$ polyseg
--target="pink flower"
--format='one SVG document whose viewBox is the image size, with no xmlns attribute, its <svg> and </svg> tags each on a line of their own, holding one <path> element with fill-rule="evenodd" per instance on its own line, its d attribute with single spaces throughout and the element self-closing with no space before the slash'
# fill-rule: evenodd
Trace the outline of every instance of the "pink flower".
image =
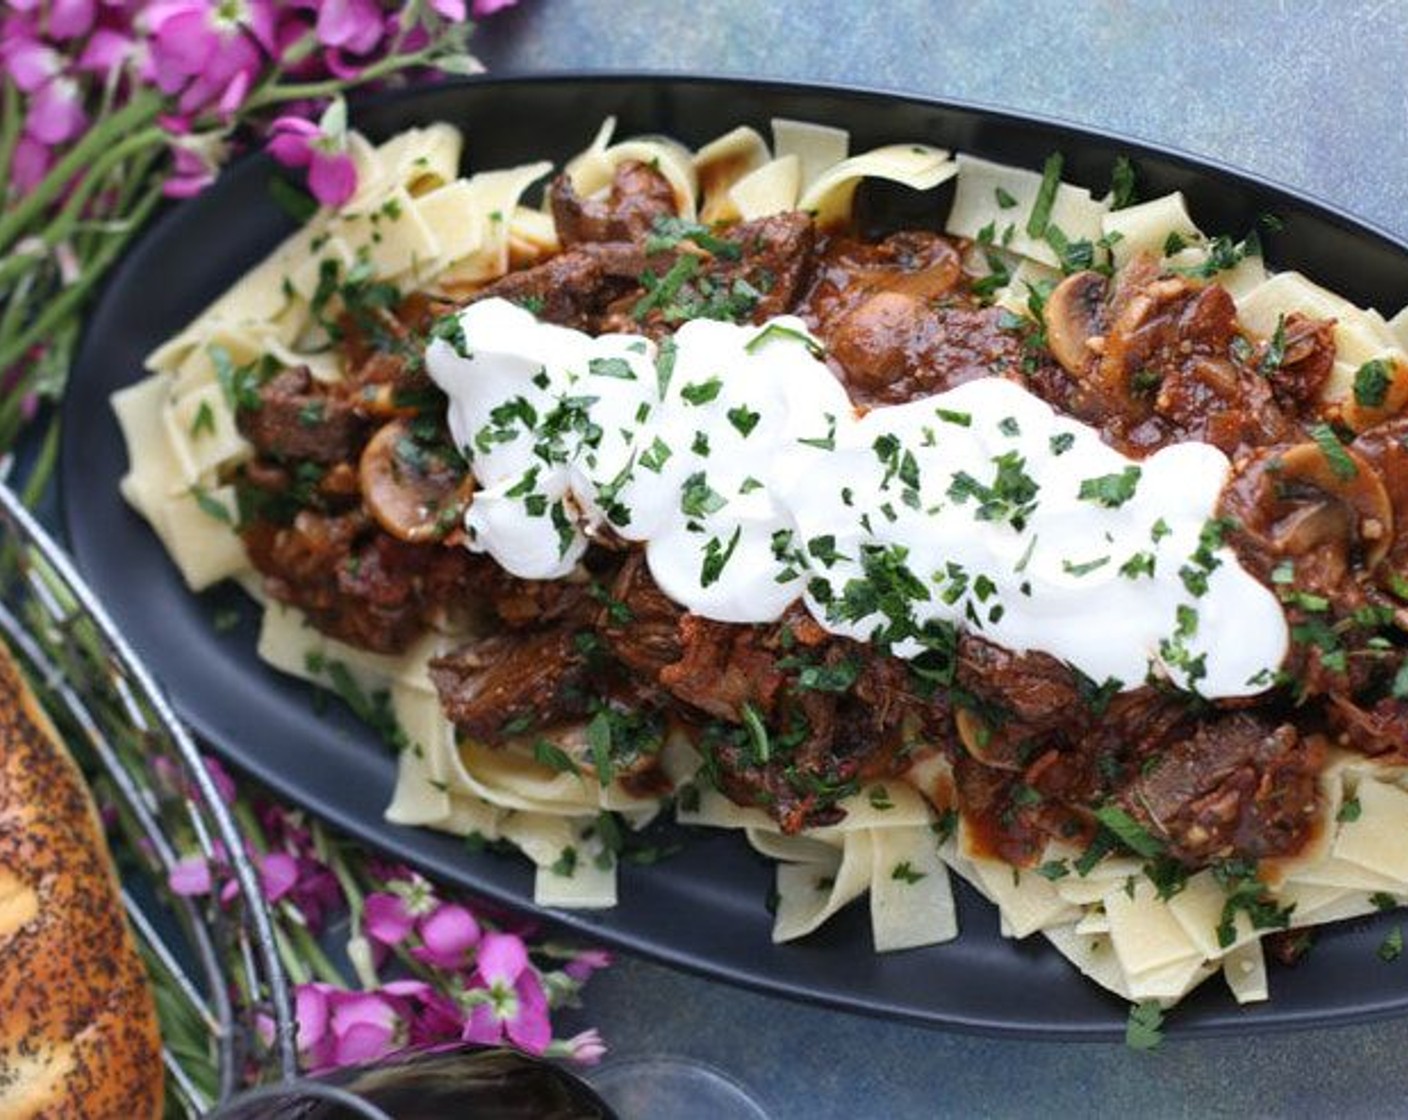
<svg viewBox="0 0 1408 1120">
<path fill-rule="evenodd" d="M 62 41 L 79 37 L 87 33 L 93 26 L 96 14 L 94 0 L 51 0 L 48 10 L 47 33 L 54 40 Z"/>
<path fill-rule="evenodd" d="M 17 32 L 8 35 L 0 51 L 5 69 L 21 92 L 33 93 L 59 75 L 63 67 L 63 59 L 53 48 Z"/>
<path fill-rule="evenodd" d="M 481 932 L 478 923 L 469 910 L 461 905 L 437 901 L 429 882 L 414 873 L 389 883 L 390 891 L 369 893 L 364 901 L 363 930 L 367 937 L 383 946 L 398 946 L 416 937 L 420 943 L 410 948 L 411 955 L 435 968 L 458 969 L 467 967 L 470 962 L 470 950 L 479 943 Z"/>
<path fill-rule="evenodd" d="M 178 895 L 188 897 L 209 894 L 212 887 L 212 873 L 208 863 L 201 855 L 192 855 L 182 859 L 173 866 L 168 877 L 168 884 L 171 890 Z"/>
<path fill-rule="evenodd" d="M 259 863 L 260 888 L 265 898 L 271 903 L 277 902 L 291 891 L 297 882 L 299 869 L 297 861 L 289 854 L 278 852 L 271 852 L 262 857 Z"/>
<path fill-rule="evenodd" d="M 25 123 L 25 131 L 38 142 L 53 145 L 62 143 L 81 133 L 88 120 L 82 106 L 82 94 L 76 82 L 69 77 L 57 77 L 46 83 L 31 95 L 29 113 Z"/>
<path fill-rule="evenodd" d="M 431 0 L 431 8 L 443 18 L 452 22 L 463 22 L 466 17 L 466 6 L 463 0 Z M 514 0 L 508 0 L 511 4 Z"/>
<path fill-rule="evenodd" d="M 518 0 L 473 0 L 472 13 L 474 19 L 481 19 L 515 5 Z"/>
<path fill-rule="evenodd" d="M 152 75 L 159 89 L 168 94 L 179 93 L 178 106 L 181 113 L 194 114 L 213 108 L 228 118 L 237 109 L 265 63 L 266 52 L 273 51 L 275 22 L 272 0 L 244 0 L 216 5 L 197 0 L 156 0 L 145 10 Z"/>
<path fill-rule="evenodd" d="M 569 1059 L 584 1065 L 596 1065 L 607 1052 L 607 1046 L 597 1030 L 593 1028 L 582 1032 L 566 1040 L 562 1045 Z"/>
<path fill-rule="evenodd" d="M 469 992 L 471 1008 L 463 1033 L 464 1040 L 492 1044 L 508 1039 L 530 1053 L 543 1054 L 551 1040 L 547 998 L 538 975 L 530 965 L 524 943 L 512 934 L 485 933 L 478 950 L 478 964 L 475 975 L 483 989 Z"/>
<path fill-rule="evenodd" d="M 581 949 L 563 966 L 563 972 L 579 983 L 585 982 L 593 972 L 611 965 L 612 960 L 611 954 L 605 950 L 589 949 Z"/>
<path fill-rule="evenodd" d="M 347 149 L 345 104 L 337 98 L 324 113 L 318 125 L 297 116 L 283 116 L 271 123 L 267 149 L 280 163 L 290 167 L 308 167 L 308 186 L 315 198 L 325 205 L 336 207 L 346 202 L 356 190 L 357 178 L 355 165 Z"/>
<path fill-rule="evenodd" d="M 371 0 L 328 0 L 318 6 L 316 28 L 317 39 L 325 46 L 358 54 L 366 54 L 378 44 L 383 34 L 383 23 L 379 6 Z"/>
<path fill-rule="evenodd" d="M 377 993 L 350 993 L 336 992 L 331 1000 L 330 1026 L 334 1041 L 331 1064 L 341 1066 L 377 1059 L 395 1047 L 399 1021 L 395 1008 Z"/>
<path fill-rule="evenodd" d="M 17 142 L 12 158 L 11 173 L 12 182 L 20 195 L 26 194 L 38 185 L 53 164 L 53 155 L 49 146 L 41 143 L 29 136 L 22 135 Z"/>
<path fill-rule="evenodd" d="M 461 968 L 468 964 L 468 953 L 480 940 L 480 929 L 472 914 L 464 907 L 454 904 L 444 904 L 421 920 L 418 930 L 423 944 L 411 950 L 413 956 L 434 967 L 446 969 Z"/>
</svg>

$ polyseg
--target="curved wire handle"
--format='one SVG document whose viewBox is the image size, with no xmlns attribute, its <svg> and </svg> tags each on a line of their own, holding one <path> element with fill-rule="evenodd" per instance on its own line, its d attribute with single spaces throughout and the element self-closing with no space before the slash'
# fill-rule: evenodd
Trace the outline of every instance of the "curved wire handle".
<svg viewBox="0 0 1408 1120">
<path fill-rule="evenodd" d="M 271 1050 L 282 1083 L 297 1077 L 294 1015 L 288 980 L 279 957 L 271 917 L 240 833 L 194 743 L 151 676 L 124 639 L 97 598 L 77 574 L 67 556 L 6 486 L 0 483 L 0 629 L 47 694 L 78 729 L 117 794 L 119 812 L 142 835 L 151 868 L 165 880 L 181 857 L 173 837 L 177 830 L 193 834 L 203 857 L 229 865 L 241 893 L 233 905 L 202 907 L 186 897 L 171 902 L 189 944 L 171 947 L 126 890 L 123 899 L 149 961 L 170 979 L 190 1012 L 209 1028 L 217 1053 L 219 1075 L 215 1101 L 168 1046 L 163 1050 L 171 1088 L 193 1114 L 229 1098 L 242 1085 L 254 1028 L 255 1003 L 272 1018 Z M 195 957 L 204 982 L 194 981 L 180 962 Z M 178 780 L 158 781 L 159 759 Z M 237 1004 L 230 992 L 237 986 L 247 997 Z M 241 975 L 229 975 L 236 956 Z"/>
</svg>

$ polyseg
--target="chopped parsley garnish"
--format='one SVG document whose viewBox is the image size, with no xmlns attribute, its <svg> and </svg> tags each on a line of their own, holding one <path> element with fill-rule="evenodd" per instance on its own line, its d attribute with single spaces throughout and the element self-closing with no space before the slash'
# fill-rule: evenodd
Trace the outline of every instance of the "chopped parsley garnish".
<svg viewBox="0 0 1408 1120">
<path fill-rule="evenodd" d="M 727 499 L 709 486 L 705 472 L 700 471 L 690 475 L 685 481 L 681 490 L 681 511 L 691 518 L 704 517 L 721 509 L 727 504 Z"/>
<path fill-rule="evenodd" d="M 1130 1049 L 1145 1051 L 1158 1050 L 1163 1040 L 1164 1011 L 1158 1000 L 1146 1000 L 1132 1007 L 1127 1020 L 1125 1038 L 1126 1044 Z"/>
<path fill-rule="evenodd" d="M 1378 408 L 1383 406 L 1393 378 L 1393 371 L 1390 361 L 1380 358 L 1376 358 L 1362 364 L 1355 373 L 1353 385 L 1353 393 L 1356 403 L 1362 407 L 1371 408 Z"/>
<path fill-rule="evenodd" d="M 679 257 L 662 278 L 647 270 L 640 278 L 646 293 L 632 308 L 632 315 L 637 321 L 641 320 L 653 309 L 668 310 L 668 306 L 688 279 L 695 275 L 701 265 L 698 257 L 687 254 Z"/>
<path fill-rule="evenodd" d="M 1142 471 L 1138 466 L 1129 466 L 1118 473 L 1084 479 L 1080 483 L 1078 498 L 1109 508 L 1117 508 L 1132 498 L 1135 494 Z"/>
<path fill-rule="evenodd" d="M 884 785 L 878 785 L 871 788 L 868 795 L 868 799 L 871 807 L 878 811 L 888 811 L 896 807 Z"/>
<path fill-rule="evenodd" d="M 947 423 L 966 428 L 971 426 L 972 418 L 970 413 L 940 408 L 935 408 L 935 415 L 941 420 Z"/>
<path fill-rule="evenodd" d="M 1026 519 L 1035 508 L 1039 484 L 1025 471 L 1026 460 L 1014 450 L 991 459 L 997 468 L 992 483 L 984 484 L 965 471 L 956 472 L 946 494 L 960 505 L 974 499 L 978 506 L 975 517 L 979 521 L 1006 521 L 1019 531 L 1025 526 Z"/>
<path fill-rule="evenodd" d="M 702 382 L 690 383 L 682 387 L 680 394 L 685 401 L 692 405 L 698 406 L 716 400 L 722 388 L 722 380 L 717 375 Z"/>
<path fill-rule="evenodd" d="M 197 484 L 193 484 L 188 490 L 200 511 L 207 516 L 223 524 L 230 526 L 235 524 L 235 517 L 224 504 L 210 495 L 205 489 Z"/>
<path fill-rule="evenodd" d="M 585 732 L 586 740 L 600 787 L 609 786 L 614 778 L 615 770 L 612 752 L 613 724 L 610 711 L 602 707 L 588 723 Z"/>
<path fill-rule="evenodd" d="M 806 333 L 775 323 L 770 323 L 743 346 L 745 351 L 751 354 L 755 353 L 773 340 L 786 340 L 800 342 L 813 357 L 820 358 L 824 357 L 825 351 L 822 345 Z"/>
<path fill-rule="evenodd" d="M 661 399 L 665 397 L 671 380 L 677 355 L 677 345 L 673 337 L 667 337 L 660 342 L 655 362 L 657 377 L 658 394 Z"/>
<path fill-rule="evenodd" d="M 1068 432 L 1060 432 L 1050 437 L 1049 446 L 1053 456 L 1059 456 L 1070 450 L 1075 441 L 1075 434 Z"/>
<path fill-rule="evenodd" d="M 1139 551 L 1128 558 L 1119 570 L 1121 575 L 1130 579 L 1135 579 L 1145 576 L 1152 578 L 1155 574 L 1156 556 L 1150 551 Z"/>
<path fill-rule="evenodd" d="M 716 235 L 708 227 L 673 216 L 656 216 L 652 226 L 652 231 L 645 241 L 645 253 L 652 254 L 667 251 L 677 246 L 683 241 L 688 241 L 717 257 L 733 260 L 741 256 L 741 245 Z"/>
<path fill-rule="evenodd" d="M 641 466 L 657 474 L 661 472 L 665 463 L 672 455 L 671 448 L 657 435 L 647 450 L 639 456 L 639 462 Z"/>
<path fill-rule="evenodd" d="M 629 362 L 621 358 L 591 358 L 588 364 L 588 371 L 591 376 L 605 377 L 623 380 L 637 380 L 636 375 Z"/>
<path fill-rule="evenodd" d="M 1061 152 L 1056 152 L 1048 156 L 1044 164 L 1041 183 L 1026 224 L 1026 232 L 1030 237 L 1040 240 L 1046 236 L 1052 210 L 1060 183 L 1064 160 Z"/>
<path fill-rule="evenodd" d="M 1112 170 L 1109 194 L 1111 210 L 1119 210 L 1132 205 L 1137 201 L 1136 172 L 1133 163 L 1127 156 L 1116 157 Z"/>
<path fill-rule="evenodd" d="M 1377 951 L 1379 958 L 1386 963 L 1390 963 L 1396 960 L 1402 955 L 1404 947 L 1404 936 L 1401 926 L 1395 925 L 1380 945 Z"/>
<path fill-rule="evenodd" d="M 1003 209 L 1009 209 L 1017 205 L 1018 200 L 1009 192 L 999 185 L 994 191 L 996 204 Z"/>
<path fill-rule="evenodd" d="M 557 745 L 545 739 L 540 738 L 533 743 L 533 757 L 538 763 L 555 771 L 571 773 L 575 775 L 580 773 L 580 769 L 571 757 Z"/>
<path fill-rule="evenodd" d="M 749 436 L 761 419 L 761 414 L 751 410 L 744 405 L 740 405 L 727 411 L 726 415 L 733 427 L 745 438 Z"/>
<path fill-rule="evenodd" d="M 741 535 L 741 526 L 736 526 L 727 544 L 722 546 L 717 537 L 711 537 L 706 546 L 700 574 L 701 586 L 708 587 L 717 581 L 733 555 Z"/>
<path fill-rule="evenodd" d="M 1330 425 L 1322 422 L 1309 426 L 1308 432 L 1323 454 L 1333 474 L 1341 480 L 1351 480 L 1357 476 L 1358 468 Z"/>
<path fill-rule="evenodd" d="M 1084 562 L 1074 562 L 1062 559 L 1062 570 L 1068 574 L 1078 577 L 1082 577 L 1103 567 L 1110 562 L 1110 557 L 1106 555 Z"/>
<path fill-rule="evenodd" d="M 197 410 L 191 422 L 189 429 L 190 435 L 195 438 L 205 434 L 214 434 L 215 428 L 215 419 L 213 410 L 210 405 L 209 401 L 202 401 Z"/>
<path fill-rule="evenodd" d="M 927 873 L 915 870 L 909 861 L 900 861 L 892 868 L 891 879 L 908 885 L 912 885 L 927 877 Z"/>
<path fill-rule="evenodd" d="M 1151 859 L 1163 854 L 1163 844 L 1125 811 L 1117 806 L 1107 805 L 1095 811 L 1094 815 L 1101 825 L 1111 833 L 1119 842 L 1139 856 Z"/>
<path fill-rule="evenodd" d="M 825 413 L 825 418 L 828 424 L 827 434 L 822 437 L 799 438 L 796 442 L 809 446 L 828 451 L 835 450 L 836 417 L 830 413 Z"/>
</svg>

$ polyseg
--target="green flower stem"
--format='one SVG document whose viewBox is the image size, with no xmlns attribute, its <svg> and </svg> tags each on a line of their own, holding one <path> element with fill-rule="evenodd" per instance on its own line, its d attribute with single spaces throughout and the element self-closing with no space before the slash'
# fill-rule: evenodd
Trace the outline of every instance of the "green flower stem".
<svg viewBox="0 0 1408 1120">
<path fill-rule="evenodd" d="M 117 140 L 152 122 L 161 108 L 161 99 L 148 90 L 135 95 L 130 102 L 107 119 L 89 129 L 35 188 L 0 218 L 0 253 L 8 251 L 14 241 L 28 229 L 67 185 L 80 174 Z"/>
<path fill-rule="evenodd" d="M 311 976 L 298 949 L 292 942 L 282 924 L 278 922 L 272 922 L 272 929 L 279 954 L 292 985 L 306 984 L 311 980 Z"/>
<path fill-rule="evenodd" d="M 330 960 L 318 942 L 305 925 L 290 918 L 284 927 L 286 934 L 294 948 L 301 954 L 301 959 L 311 967 L 312 975 L 325 982 L 343 988 L 347 987 L 347 978 Z M 287 911 L 280 908 L 284 915 L 288 916 Z"/>
<path fill-rule="evenodd" d="M 411 67 L 431 64 L 438 53 L 434 47 L 401 57 L 388 56 L 370 65 L 362 71 L 353 84 L 341 79 L 329 79 L 317 82 L 297 83 L 287 85 L 269 84 L 255 91 L 246 101 L 245 110 L 249 112 L 292 101 L 321 99 L 346 92 L 350 86 L 367 83 Z"/>
<path fill-rule="evenodd" d="M 88 217 L 84 225 L 91 224 L 93 228 L 83 228 L 75 239 L 75 250 L 80 261 L 85 264 L 108 236 L 123 229 L 122 215 L 128 212 L 137 193 L 147 184 L 155 163 L 164 156 L 164 148 L 154 148 L 138 154 L 122 172 L 123 180 L 105 213 Z M 104 221 L 106 215 L 114 216 Z"/>
<path fill-rule="evenodd" d="M 73 313 L 101 278 L 123 248 L 144 222 L 161 198 L 161 183 L 151 185 L 137 203 L 129 216 L 126 228 L 113 236 L 94 257 L 81 277 L 55 297 L 27 326 L 12 337 L 0 336 L 0 370 L 7 369 L 20 359 L 31 346 L 51 333 L 65 317 Z"/>
<path fill-rule="evenodd" d="M 164 146 L 164 133 L 159 127 L 151 127 L 135 134 L 106 150 L 85 174 L 80 184 L 65 202 L 61 210 L 40 235 L 44 244 L 51 248 L 70 235 L 83 216 L 89 199 L 103 186 L 109 174 L 131 155 L 145 151 L 158 150 Z"/>
<path fill-rule="evenodd" d="M 0 93 L 0 184 L 4 184 L 8 187 L 14 150 L 18 142 L 23 116 L 23 108 L 19 91 L 12 81 L 5 79 L 3 83 L 3 93 Z"/>
</svg>

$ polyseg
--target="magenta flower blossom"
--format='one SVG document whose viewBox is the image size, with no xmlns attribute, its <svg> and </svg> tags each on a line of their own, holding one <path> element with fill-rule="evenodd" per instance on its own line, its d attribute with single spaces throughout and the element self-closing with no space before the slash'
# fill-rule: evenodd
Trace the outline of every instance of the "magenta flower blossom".
<svg viewBox="0 0 1408 1120">
<path fill-rule="evenodd" d="M 459 904 L 439 902 L 430 885 L 422 876 L 411 873 L 404 877 L 390 881 L 388 891 L 371 893 L 364 899 L 363 930 L 368 938 L 384 947 L 398 946 L 414 939 L 420 942 L 410 946 L 409 952 L 419 960 L 438 968 L 451 969 L 467 968 L 470 963 L 470 951 L 480 941 L 481 933 L 479 924 L 469 910 Z"/>
<path fill-rule="evenodd" d="M 530 1053 L 542 1054 L 552 1040 L 547 997 L 536 971 L 531 967 L 524 942 L 510 934 L 486 933 L 478 949 L 478 963 L 474 976 L 483 986 L 483 990 L 471 990 L 468 994 L 470 1009 L 463 1033 L 464 1040 L 492 1044 L 507 1039 Z"/>
<path fill-rule="evenodd" d="M 324 205 L 338 207 L 351 198 L 357 187 L 356 167 L 347 149 L 345 104 L 338 98 L 329 107 L 318 124 L 293 116 L 283 116 L 272 122 L 267 150 L 284 166 L 308 169 L 308 186 L 314 197 Z"/>
<path fill-rule="evenodd" d="M 518 0 L 473 0 L 472 11 L 473 18 L 480 19 L 515 5 Z"/>
<path fill-rule="evenodd" d="M 584 1065 L 596 1065 L 604 1056 L 608 1049 L 598 1030 L 590 1028 L 566 1040 L 561 1045 L 570 1059 Z"/>
<path fill-rule="evenodd" d="M 162 92 L 178 95 L 178 110 L 191 116 L 212 109 L 229 118 L 239 107 L 275 46 L 275 14 L 272 0 L 246 0 L 216 5 L 197 0 L 155 0 L 144 12 L 149 31 L 151 75 Z"/>
<path fill-rule="evenodd" d="M 170 871 L 168 878 L 168 885 L 173 892 L 184 897 L 200 896 L 210 893 L 212 886 L 212 873 L 208 863 L 201 855 L 192 855 L 179 860 Z"/>
<path fill-rule="evenodd" d="M 375 48 L 382 38 L 384 27 L 379 5 L 370 0 L 327 0 L 317 6 L 316 35 L 322 45 L 356 54 L 364 54 Z"/>
</svg>

